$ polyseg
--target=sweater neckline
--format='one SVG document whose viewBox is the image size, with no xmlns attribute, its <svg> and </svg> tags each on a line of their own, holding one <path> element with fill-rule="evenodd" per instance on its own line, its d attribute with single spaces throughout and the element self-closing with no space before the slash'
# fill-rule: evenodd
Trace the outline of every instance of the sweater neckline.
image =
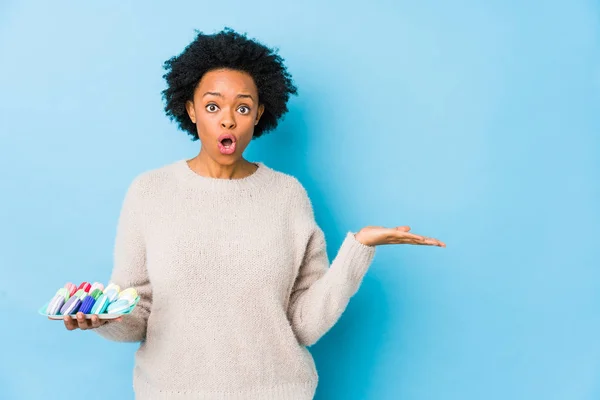
<svg viewBox="0 0 600 400">
<path fill-rule="evenodd" d="M 175 162 L 176 172 L 184 179 L 195 186 L 217 191 L 240 190 L 263 186 L 268 180 L 271 175 L 268 173 L 270 168 L 266 166 L 263 162 L 254 162 L 258 167 L 256 171 L 246 177 L 234 179 L 218 178 L 209 177 L 198 174 L 191 169 L 187 163 L 187 159 L 184 158 Z"/>
</svg>

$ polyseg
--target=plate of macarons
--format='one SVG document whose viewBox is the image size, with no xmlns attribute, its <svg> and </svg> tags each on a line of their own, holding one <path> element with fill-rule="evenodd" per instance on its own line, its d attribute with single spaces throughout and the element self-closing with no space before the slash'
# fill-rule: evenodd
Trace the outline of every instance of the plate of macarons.
<svg viewBox="0 0 600 400">
<path fill-rule="evenodd" d="M 131 287 L 123 290 L 117 284 L 109 283 L 106 287 L 101 283 L 95 281 L 92 285 L 88 282 L 83 282 L 78 286 L 68 281 L 63 287 L 59 288 L 50 301 L 39 309 L 38 313 L 54 320 L 63 320 L 67 314 L 74 320 L 78 312 L 83 312 L 86 319 L 91 319 L 93 315 L 97 315 L 99 319 L 114 319 L 131 313 L 139 301 L 140 298 L 135 288 Z"/>
</svg>

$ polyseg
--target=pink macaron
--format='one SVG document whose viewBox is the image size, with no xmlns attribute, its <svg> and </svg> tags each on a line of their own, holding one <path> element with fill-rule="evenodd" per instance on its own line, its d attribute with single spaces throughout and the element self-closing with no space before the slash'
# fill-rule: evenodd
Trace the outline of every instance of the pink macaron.
<svg viewBox="0 0 600 400">
<path fill-rule="evenodd" d="M 73 295 L 77 290 L 77 286 L 70 282 L 69 282 L 64 285 L 64 288 L 66 288 L 69 294 L 69 297 L 72 297 Z"/>
</svg>

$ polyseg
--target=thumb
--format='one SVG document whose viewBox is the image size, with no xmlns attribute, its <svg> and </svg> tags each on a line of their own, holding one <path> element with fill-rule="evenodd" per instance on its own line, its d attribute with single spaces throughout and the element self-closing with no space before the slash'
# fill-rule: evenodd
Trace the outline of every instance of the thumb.
<svg viewBox="0 0 600 400">
<path fill-rule="evenodd" d="M 396 230 L 407 232 L 410 231 L 410 227 L 408 226 L 398 226 L 400 227 L 396 227 Z"/>
</svg>

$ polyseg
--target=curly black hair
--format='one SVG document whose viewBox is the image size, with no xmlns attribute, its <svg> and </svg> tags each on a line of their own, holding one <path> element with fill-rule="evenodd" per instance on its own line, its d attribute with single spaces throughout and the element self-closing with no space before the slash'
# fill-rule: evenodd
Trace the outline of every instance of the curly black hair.
<svg viewBox="0 0 600 400">
<path fill-rule="evenodd" d="M 167 88 L 161 92 L 165 103 L 164 110 L 171 121 L 176 121 L 180 129 L 188 133 L 194 141 L 199 139 L 195 125 L 191 120 L 186 110 L 186 102 L 193 99 L 194 91 L 204 74 L 215 69 L 226 68 L 246 72 L 253 78 L 258 90 L 259 103 L 264 105 L 265 110 L 254 130 L 253 140 L 275 128 L 283 115 L 288 111 L 287 103 L 291 94 L 297 94 L 297 89 L 283 63 L 284 59 L 277 54 L 277 49 L 272 49 L 255 40 L 248 39 L 246 34 L 241 34 L 226 26 L 221 32 L 209 35 L 195 29 L 197 36 L 184 50 L 180 55 L 171 58 L 164 62 L 164 69 L 168 71 L 163 76 L 167 83 Z"/>
</svg>

